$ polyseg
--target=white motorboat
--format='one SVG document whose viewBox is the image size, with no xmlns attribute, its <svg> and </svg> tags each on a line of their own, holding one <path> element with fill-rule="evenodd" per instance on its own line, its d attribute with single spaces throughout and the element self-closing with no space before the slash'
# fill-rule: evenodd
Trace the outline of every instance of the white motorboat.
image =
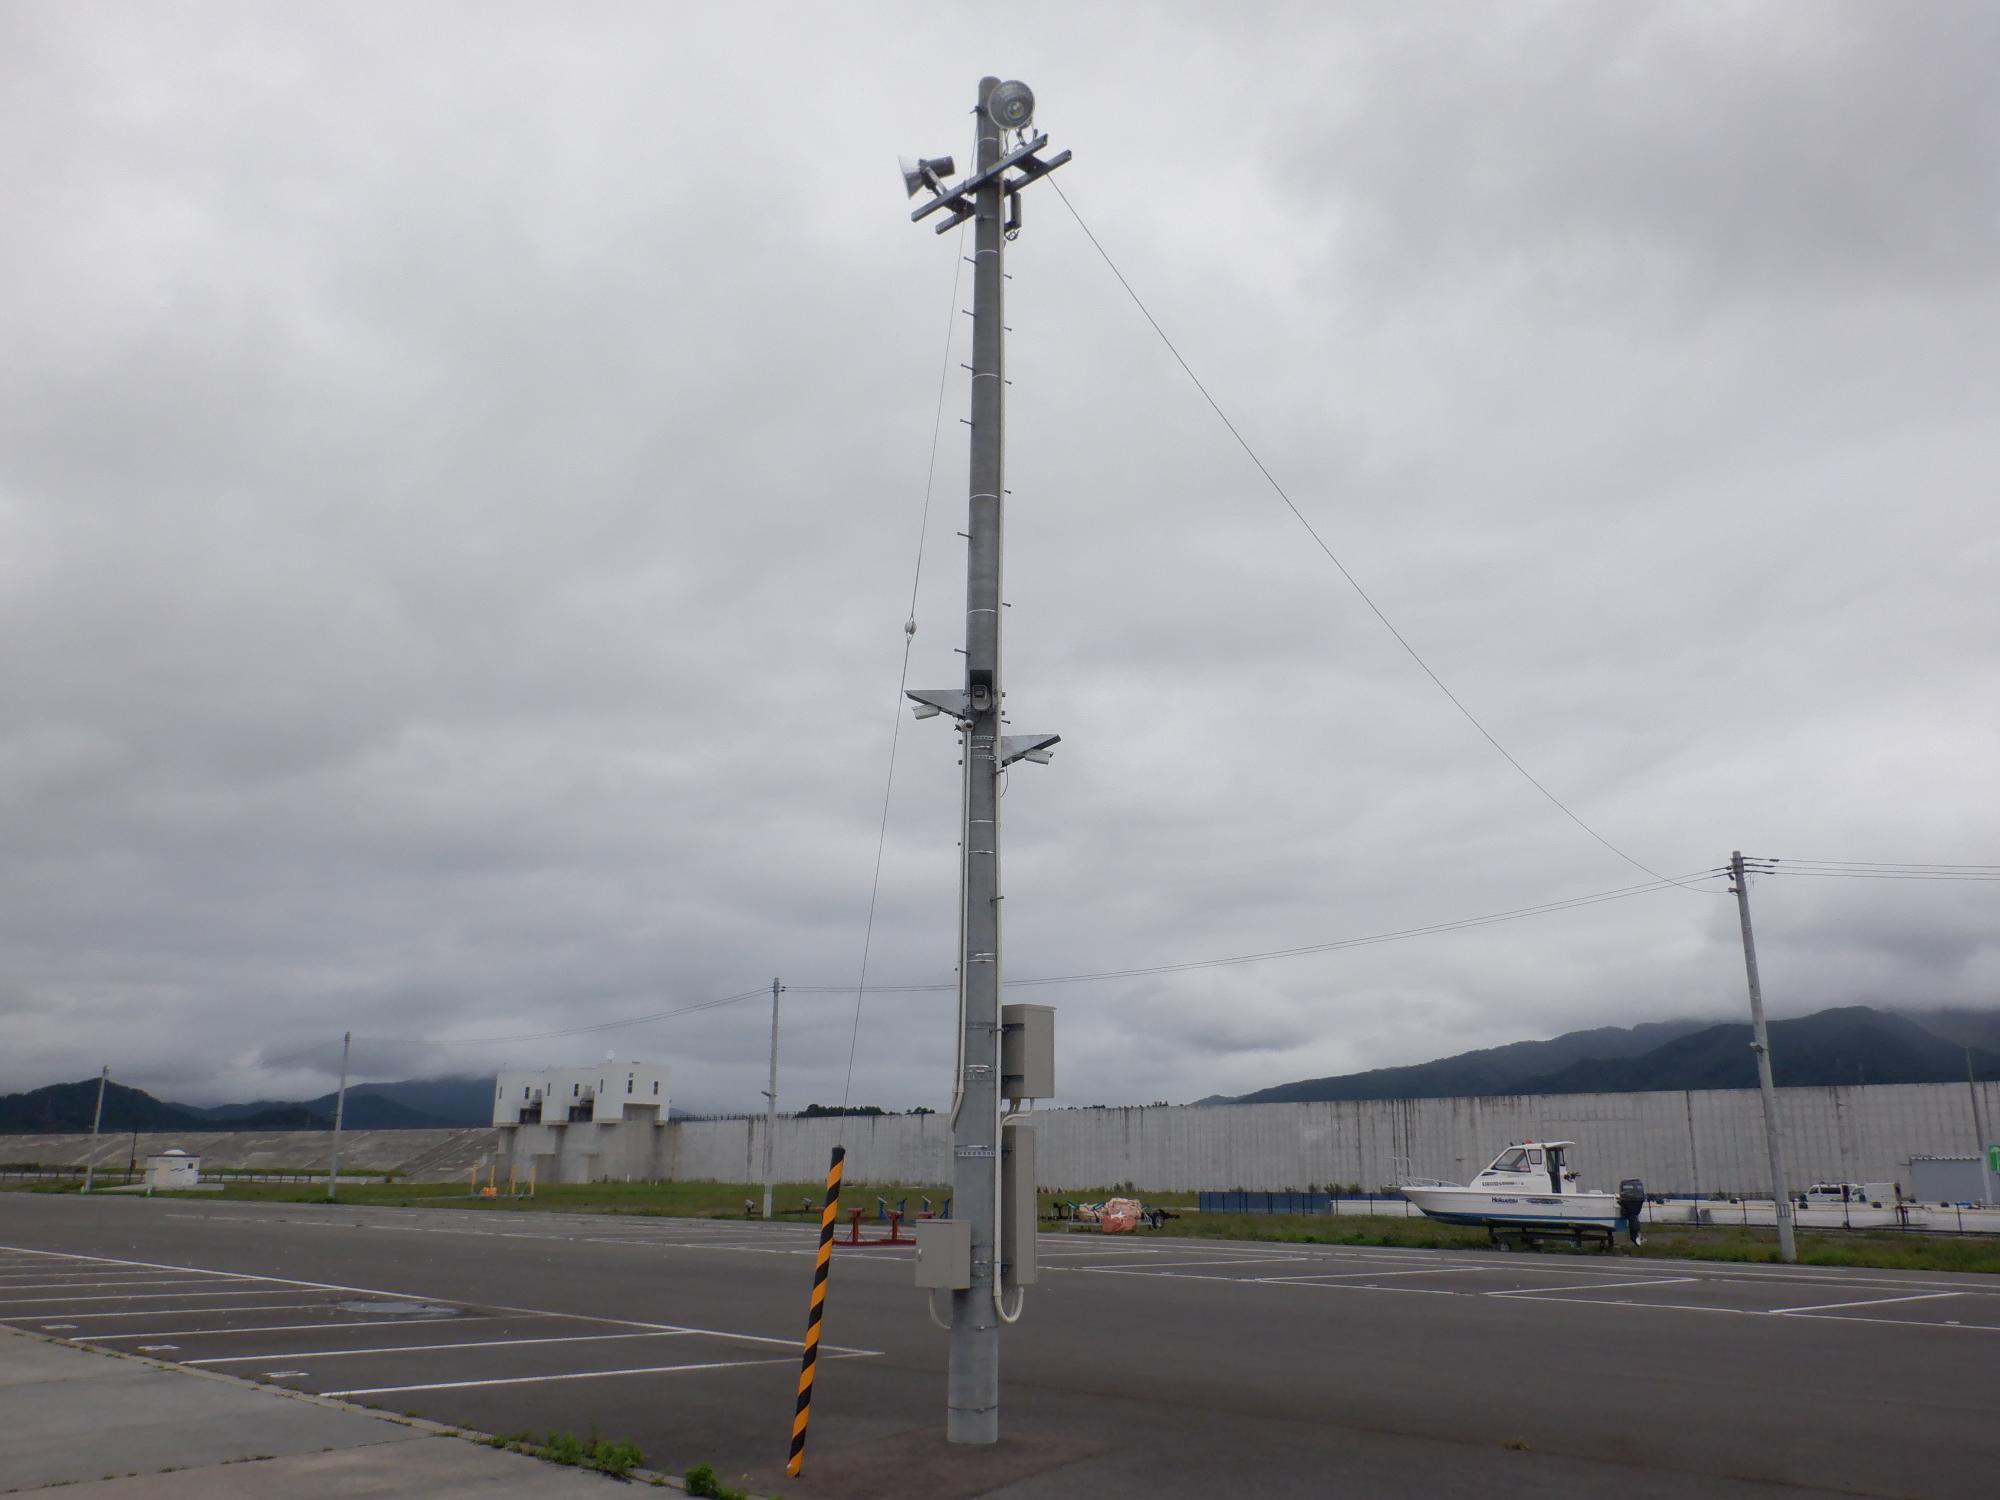
<svg viewBox="0 0 2000 1500">
<path fill-rule="evenodd" d="M 1509 1146 L 1466 1187 L 1417 1179 L 1399 1185 L 1399 1192 L 1425 1215 L 1448 1222 L 1486 1226 L 1496 1238 L 1595 1237 L 1608 1242 L 1622 1228 L 1638 1243 L 1638 1219 L 1645 1201 L 1643 1185 L 1633 1178 L 1622 1182 L 1618 1193 L 1585 1190 L 1566 1163 L 1574 1141 L 1531 1141 Z"/>
</svg>

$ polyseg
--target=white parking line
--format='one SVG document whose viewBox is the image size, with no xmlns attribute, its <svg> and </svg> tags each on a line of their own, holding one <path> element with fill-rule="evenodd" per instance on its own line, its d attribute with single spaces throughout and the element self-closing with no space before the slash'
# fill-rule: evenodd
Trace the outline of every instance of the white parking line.
<svg viewBox="0 0 2000 1500">
<path fill-rule="evenodd" d="M 1922 1320 L 1879 1317 L 1857 1318 L 1843 1318 L 1827 1314 L 1808 1312 L 1794 1312 L 1785 1316 L 1802 1320 L 1840 1322 L 1871 1327 L 1887 1326 L 2000 1334 L 2000 1325 L 1964 1323 L 1958 1320 Z"/>
<path fill-rule="evenodd" d="M 1960 1295 L 1954 1292 L 1933 1292 L 1906 1296 L 1870 1299 L 1829 1304 L 1818 1304 L 1768 1310 L 1774 1315 L 1783 1314 L 1799 1314 L 1824 1311 L 1839 1308 L 1847 1308 L 1948 1298 Z"/>
<path fill-rule="evenodd" d="M 750 1367 L 792 1363 L 791 1358 L 708 1362 L 600 1371 L 575 1372 L 536 1376 L 509 1377 L 483 1380 L 444 1382 L 332 1391 L 320 1394 L 338 1398 L 423 1391 L 507 1386 L 566 1381 Z M 862 1357 L 855 1354 L 822 1357 Z"/>
<path fill-rule="evenodd" d="M 1484 1268 L 1462 1267 L 1429 1267 L 1397 1271 L 1377 1270 L 1342 1272 L 1323 1272 L 1306 1275 L 1242 1278 L 1262 1283 L 1326 1283 L 1363 1280 L 1371 1282 L 1395 1277 L 1414 1276 L 1434 1276 L 1466 1273 Z"/>
<path fill-rule="evenodd" d="M 148 1332 L 90 1335 L 87 1341 L 95 1343 L 157 1337 L 191 1338 L 282 1331 L 324 1331 L 391 1326 L 405 1327 L 436 1323 L 461 1323 L 494 1319 L 489 1315 L 449 1315 L 362 1321 L 358 1322 L 322 1321 L 313 1323 L 185 1330 L 156 1330 Z"/>
<path fill-rule="evenodd" d="M 31 1315 L 15 1315 L 10 1319 L 0 1318 L 0 1322 L 38 1321 L 43 1318 L 58 1317 L 72 1317 L 78 1320 L 91 1319 L 171 1316 L 171 1310 L 148 1308 L 109 1312 L 71 1314 L 60 1312 L 53 1312 Z M 278 1304 L 261 1304 L 223 1308 L 210 1307 L 184 1309 L 187 1314 L 202 1313 L 206 1314 L 274 1310 L 296 1311 L 329 1304 L 308 1302 L 290 1302 Z"/>
<path fill-rule="evenodd" d="M 1120 1265 L 1083 1265 L 1054 1268 L 1075 1271 L 1113 1273 L 1123 1271 L 1152 1272 L 1174 1269 L 1214 1266 L 1260 1266 L 1272 1264 L 1306 1262 L 1316 1258 L 1308 1255 L 1282 1255 L 1256 1258 L 1230 1258 L 1174 1261 L 1142 1262 Z"/>
<path fill-rule="evenodd" d="M 284 1351 L 281 1356 L 286 1359 L 315 1359 L 519 1346 L 689 1336 L 678 1330 L 656 1331 L 454 1342 L 437 1344 L 309 1351 Z M 280 1357 L 269 1352 L 251 1355 L 200 1358 L 183 1361 L 187 1365 L 211 1365 L 254 1362 Z"/>
<path fill-rule="evenodd" d="M 0 1283 L 0 1292 L 44 1290 L 74 1290 L 113 1286 L 146 1287 L 212 1283 L 217 1280 L 235 1280 L 254 1279 L 226 1273 L 206 1273 L 197 1276 L 179 1277 L 124 1277 L 110 1280 L 15 1283 Z"/>
<path fill-rule="evenodd" d="M 1577 1285 L 1552 1287 L 1536 1287 L 1491 1291 L 1481 1294 L 1490 1297 L 1532 1298 L 1568 1292 L 1640 1287 L 1694 1282 L 1702 1278 L 1684 1276 L 1680 1277 L 1663 1277 L 1611 1282 L 1594 1282 Z"/>
<path fill-rule="evenodd" d="M 117 1294 L 100 1294 L 76 1297 L 0 1298 L 0 1309 L 10 1306 L 31 1306 L 59 1303 L 70 1305 L 118 1300 L 134 1301 L 141 1300 L 160 1302 L 193 1298 L 215 1298 L 272 1295 L 267 1286 L 230 1291 L 176 1292 L 148 1292 Z M 20 1316 L 0 1310 L 1 1317 Z M 31 1313 L 26 1316 L 45 1316 Z"/>
<path fill-rule="evenodd" d="M 636 1329 L 700 1334 L 727 1340 L 795 1347 L 797 1338 L 764 1336 L 685 1325 L 678 1325 L 597 1315 L 561 1313 L 547 1310 L 481 1302 L 493 1313 L 570 1318 L 576 1321 Z M 464 1306 L 453 1299 L 289 1278 L 245 1275 L 242 1279 L 260 1281 L 272 1287 L 274 1296 L 286 1288 L 297 1288 L 301 1292 L 336 1292 L 388 1300 L 422 1303 L 436 1302 Z M 878 1356 L 880 1351 L 821 1344 L 822 1357 L 836 1353 L 851 1356 Z M 138 1311 L 76 1314 L 78 1318 L 150 1316 L 167 1315 L 159 1308 Z M 153 1269 L 198 1270 L 186 1267 L 164 1267 L 156 1263 L 92 1258 L 106 1263 L 147 1267 Z M 34 1251 L 23 1252 L 55 1259 L 81 1259 L 66 1252 Z M 272 1308 L 287 1307 L 298 1308 L 324 1304 L 268 1304 Z M 259 1307 L 226 1309 L 231 1312 L 265 1310 Z M 65 1316 L 58 1312 L 28 1315 L 34 1317 Z"/>
</svg>

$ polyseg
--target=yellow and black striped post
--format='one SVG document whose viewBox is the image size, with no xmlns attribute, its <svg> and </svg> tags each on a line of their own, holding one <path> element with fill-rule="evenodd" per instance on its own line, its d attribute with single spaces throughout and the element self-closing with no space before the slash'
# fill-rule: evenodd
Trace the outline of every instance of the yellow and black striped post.
<svg viewBox="0 0 2000 1500">
<path fill-rule="evenodd" d="M 845 1148 L 836 1145 L 832 1150 L 827 1177 L 817 1253 L 787 1469 L 788 1476 L 797 1477 L 802 1470 L 810 1408 L 838 1208 Z"/>
</svg>

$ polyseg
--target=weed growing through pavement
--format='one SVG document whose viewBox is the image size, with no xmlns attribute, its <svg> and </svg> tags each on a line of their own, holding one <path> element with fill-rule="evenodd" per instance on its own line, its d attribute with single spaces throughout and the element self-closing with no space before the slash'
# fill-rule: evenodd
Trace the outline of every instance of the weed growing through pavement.
<svg viewBox="0 0 2000 1500">
<path fill-rule="evenodd" d="M 637 1445 L 628 1441 L 608 1441 L 598 1438 L 594 1432 L 585 1440 L 572 1433 L 551 1431 L 540 1441 L 529 1430 L 496 1435 L 481 1440 L 485 1445 L 521 1453 L 550 1462 L 600 1472 L 620 1478 L 626 1477 L 644 1462 L 644 1455 Z"/>
<path fill-rule="evenodd" d="M 711 1500 L 749 1500 L 745 1492 L 720 1484 L 712 1465 L 701 1464 L 687 1470 L 684 1476 L 685 1493 L 692 1497 L 707 1497 Z"/>
</svg>

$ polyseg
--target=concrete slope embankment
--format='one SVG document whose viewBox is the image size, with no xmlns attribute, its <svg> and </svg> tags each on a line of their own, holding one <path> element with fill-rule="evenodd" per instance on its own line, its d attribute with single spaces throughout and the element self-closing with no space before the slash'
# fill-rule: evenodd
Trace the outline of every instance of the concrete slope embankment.
<svg viewBox="0 0 2000 1500">
<path fill-rule="evenodd" d="M 205 1168 L 274 1171 L 325 1171 L 331 1144 L 330 1131 L 151 1132 L 104 1134 L 93 1139 L 89 1134 L 0 1135 L 0 1167 L 33 1164 L 55 1168 L 93 1166 L 122 1169 L 135 1157 L 142 1168 L 147 1157 L 176 1148 L 201 1157 Z M 491 1158 L 498 1145 L 498 1133 L 489 1127 L 460 1129 L 350 1130 L 342 1132 L 340 1158 L 343 1172 L 395 1172 L 416 1181 L 442 1181 L 463 1177 L 478 1161 Z"/>
</svg>

